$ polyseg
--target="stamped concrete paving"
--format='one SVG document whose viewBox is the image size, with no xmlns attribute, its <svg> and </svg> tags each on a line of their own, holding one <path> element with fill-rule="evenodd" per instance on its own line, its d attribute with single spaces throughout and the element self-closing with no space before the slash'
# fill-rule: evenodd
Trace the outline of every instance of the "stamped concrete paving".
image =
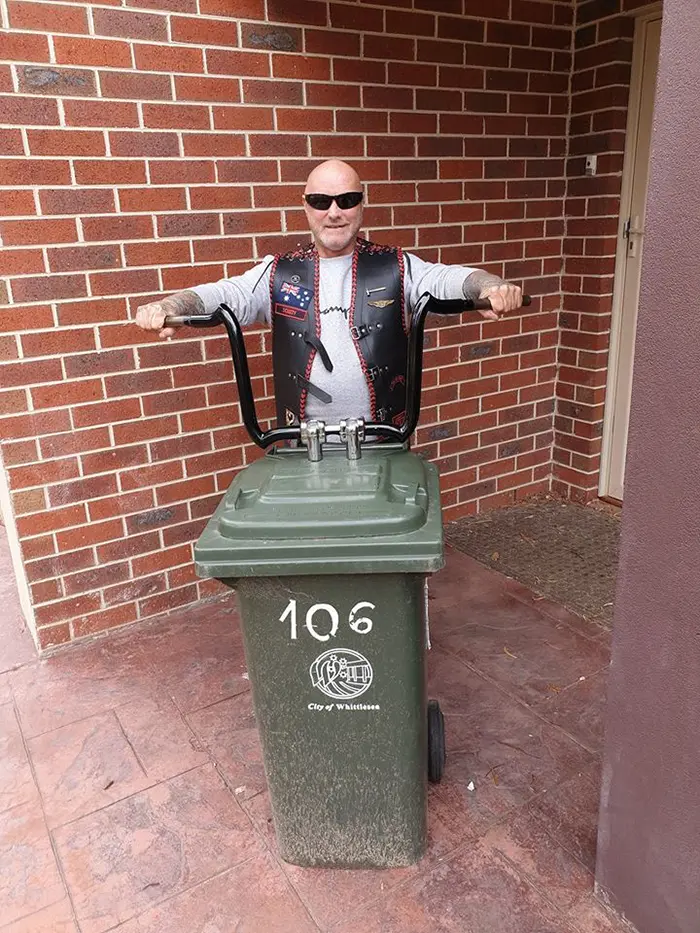
<svg viewBox="0 0 700 933">
<path fill-rule="evenodd" d="M 228 598 L 175 613 L 145 626 L 39 661 L 9 647 L 0 656 L 0 928 L 5 933 L 314 933 L 614 933 L 623 929 L 592 896 L 608 634 L 457 551 L 448 551 L 448 566 L 432 581 L 430 603 L 432 650 L 429 657 L 430 695 L 440 699 L 446 716 L 449 755 L 444 783 L 430 789 L 430 850 L 420 865 L 397 871 L 306 870 L 282 863 L 277 855 L 234 598 Z M 4 600 L 3 632 L 18 631 L 16 604 Z"/>
</svg>

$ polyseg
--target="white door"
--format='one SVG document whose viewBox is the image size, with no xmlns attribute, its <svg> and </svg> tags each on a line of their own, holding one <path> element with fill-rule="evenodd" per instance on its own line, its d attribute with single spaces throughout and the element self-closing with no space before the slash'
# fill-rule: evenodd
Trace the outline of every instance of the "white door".
<svg viewBox="0 0 700 933">
<path fill-rule="evenodd" d="M 634 350 L 639 296 L 653 111 L 659 52 L 661 25 L 660 13 L 640 20 L 637 24 L 623 180 L 618 252 L 615 278 L 612 325 L 601 476 L 601 495 L 622 501 L 634 357 Z"/>
</svg>

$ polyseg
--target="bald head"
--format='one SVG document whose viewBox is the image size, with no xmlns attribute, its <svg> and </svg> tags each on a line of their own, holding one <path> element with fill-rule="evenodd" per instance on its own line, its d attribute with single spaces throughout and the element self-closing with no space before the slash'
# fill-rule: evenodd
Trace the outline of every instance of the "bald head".
<svg viewBox="0 0 700 933">
<path fill-rule="evenodd" d="M 358 174 L 349 164 L 337 159 L 331 159 L 317 165 L 308 176 L 304 194 L 315 193 L 339 194 L 347 191 L 362 191 L 361 182 Z"/>
<path fill-rule="evenodd" d="M 351 208 L 343 209 L 333 200 L 327 209 L 317 209 L 304 202 L 304 208 L 318 253 L 323 258 L 333 258 L 353 253 L 358 232 L 362 223 L 363 209 L 362 202 Z M 363 192 L 358 173 L 350 165 L 340 160 L 332 159 L 324 162 L 315 167 L 308 177 L 305 189 L 305 195 L 315 194 L 338 195 L 350 192 Z"/>
</svg>

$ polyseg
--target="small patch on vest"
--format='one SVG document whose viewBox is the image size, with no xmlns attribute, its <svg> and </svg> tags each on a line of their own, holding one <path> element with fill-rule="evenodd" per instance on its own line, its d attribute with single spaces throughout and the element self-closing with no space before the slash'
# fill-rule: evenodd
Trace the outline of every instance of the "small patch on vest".
<svg viewBox="0 0 700 933">
<path fill-rule="evenodd" d="M 296 274 L 291 276 L 291 282 L 296 285 L 298 285 L 301 281 L 301 277 Z"/>
<path fill-rule="evenodd" d="M 275 303 L 275 314 L 276 314 L 299 321 L 305 321 L 308 315 L 308 311 L 304 309 L 299 308 L 279 303 Z"/>
<path fill-rule="evenodd" d="M 285 421 L 287 426 L 293 426 L 296 421 L 296 416 L 291 410 L 287 409 L 285 411 Z"/>
<path fill-rule="evenodd" d="M 280 290 L 282 301 L 284 304 L 304 310 L 308 310 L 313 294 L 312 290 L 305 288 L 299 284 L 283 281 Z"/>
<path fill-rule="evenodd" d="M 383 299 L 379 300 L 369 301 L 367 303 L 369 306 L 381 309 L 385 308 L 395 303 L 395 299 Z"/>
</svg>

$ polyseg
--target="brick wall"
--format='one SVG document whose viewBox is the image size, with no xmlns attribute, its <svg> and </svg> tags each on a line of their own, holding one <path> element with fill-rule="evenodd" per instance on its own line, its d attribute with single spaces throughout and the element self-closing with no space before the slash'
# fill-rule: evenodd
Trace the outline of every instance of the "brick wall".
<svg viewBox="0 0 700 933">
<path fill-rule="evenodd" d="M 259 0 L 112 0 L 97 4 L 0 0 L 0 148 L 0 264 L 0 443 L 41 646 L 50 646 L 142 619 L 210 594 L 214 587 L 193 577 L 191 546 L 235 472 L 257 454 L 240 426 L 226 341 L 220 335 L 190 333 L 165 346 L 128 323 L 137 306 L 154 296 L 240 271 L 266 252 L 305 240 L 299 188 L 313 163 L 331 155 L 349 159 L 368 183 L 368 236 L 412 248 L 428 259 L 479 265 L 522 283 L 538 299 L 527 312 L 500 323 L 439 321 L 427 331 L 424 407 L 417 447 L 440 465 L 446 518 L 506 503 L 549 486 L 558 316 L 560 308 L 566 144 L 573 9 L 569 0 L 390 0 L 380 3 Z M 272 416 L 268 334 L 247 334 L 260 416 Z"/>
<path fill-rule="evenodd" d="M 577 3 L 572 87 L 567 196 L 565 210 L 566 231 L 559 361 L 556 396 L 553 490 L 566 497 L 588 502 L 598 494 L 615 262 L 635 20 L 629 13 L 648 4 L 645 0 L 586 0 Z M 585 154 L 598 154 L 597 176 L 585 177 Z"/>
</svg>

